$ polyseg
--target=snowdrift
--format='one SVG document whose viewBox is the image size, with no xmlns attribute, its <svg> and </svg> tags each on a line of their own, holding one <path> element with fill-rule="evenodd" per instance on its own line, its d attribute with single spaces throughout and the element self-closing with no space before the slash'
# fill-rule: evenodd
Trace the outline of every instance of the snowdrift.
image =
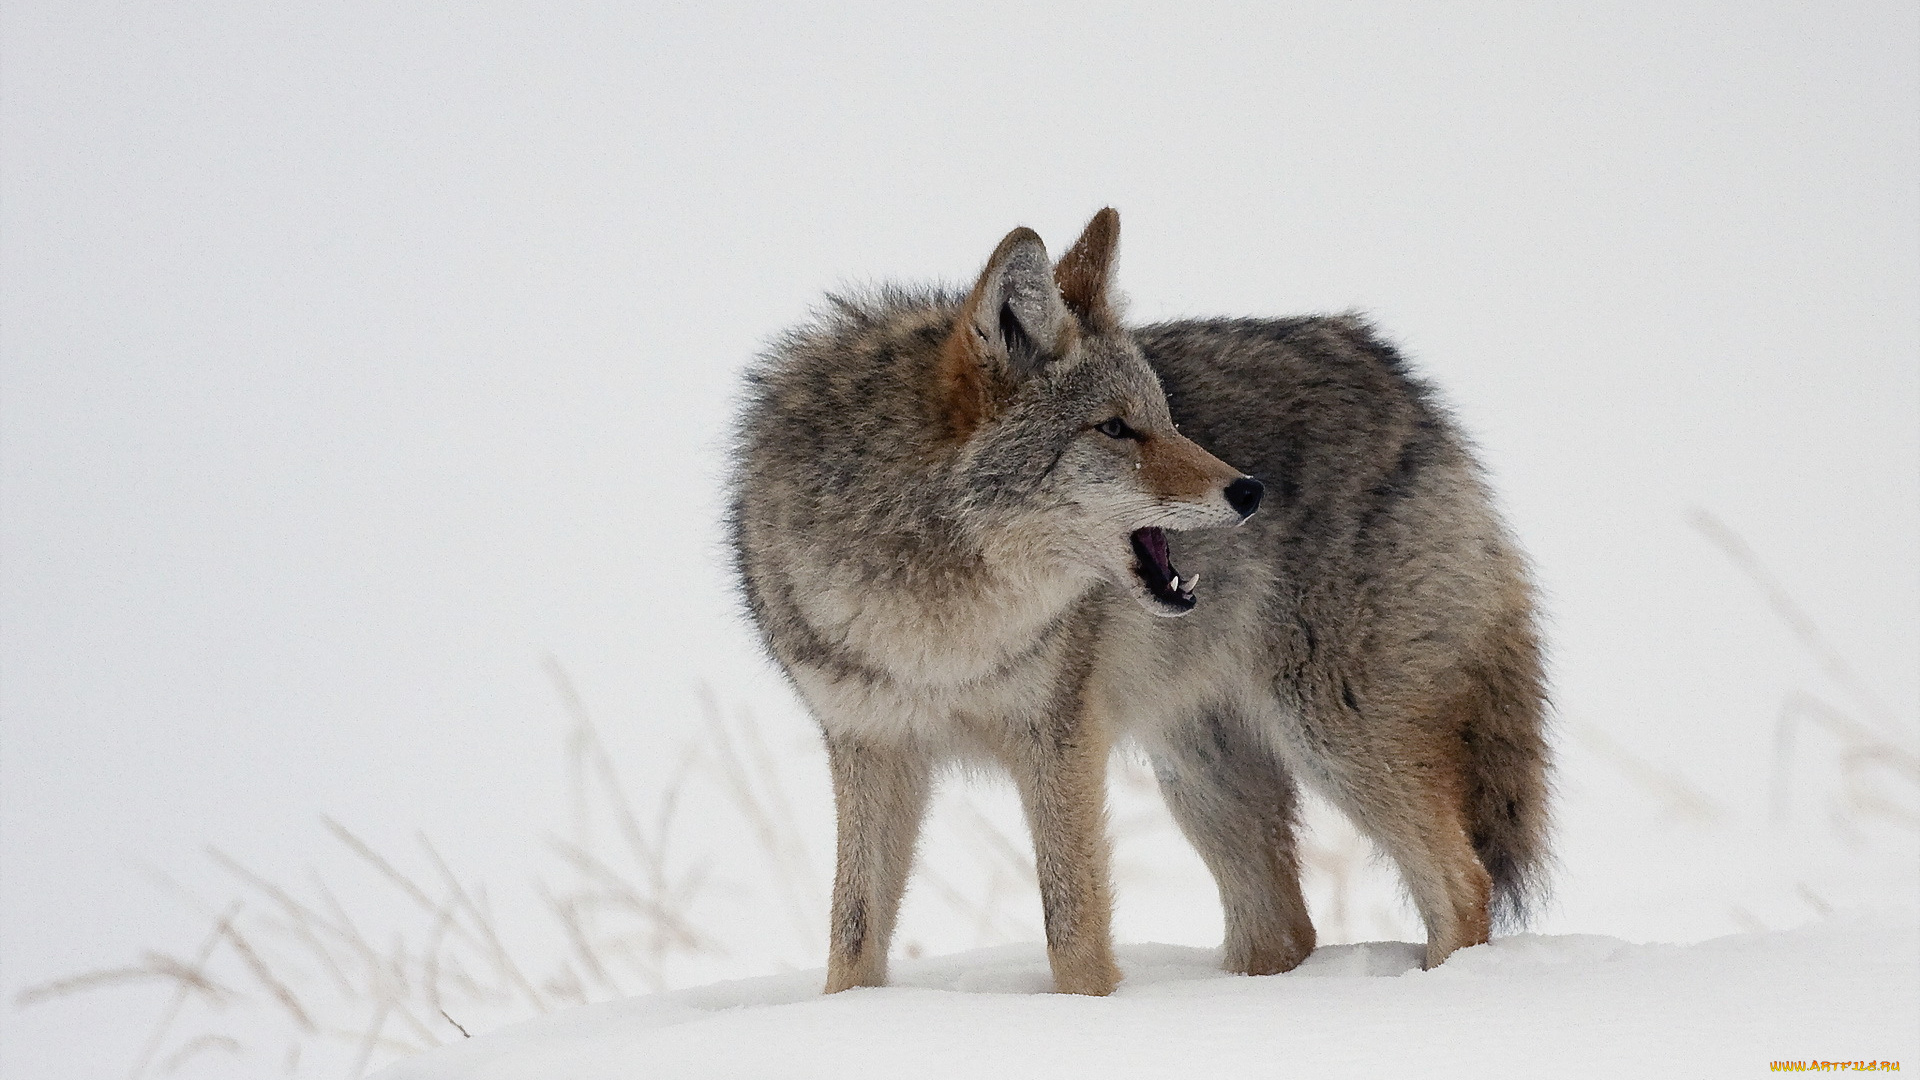
<svg viewBox="0 0 1920 1080">
<path fill-rule="evenodd" d="M 1043 948 L 1023 944 L 895 963 L 894 986 L 821 997 L 821 971 L 785 974 L 582 1007 L 513 1026 L 391 1066 L 377 1080 L 630 1080 L 637 1077 L 994 1077 L 1360 1076 L 1752 1077 L 1794 1062 L 1893 1062 L 1920 1071 L 1920 919 L 1903 913 L 1848 916 L 1792 931 L 1737 935 L 1691 945 L 1632 944 L 1608 937 L 1519 935 L 1460 952 L 1434 972 L 1419 970 L 1420 947 L 1399 941 L 1325 947 L 1288 975 L 1254 978 L 1224 975 L 1212 950 L 1153 944 L 1121 946 L 1122 988 L 1105 1000 L 1051 994 Z"/>
</svg>

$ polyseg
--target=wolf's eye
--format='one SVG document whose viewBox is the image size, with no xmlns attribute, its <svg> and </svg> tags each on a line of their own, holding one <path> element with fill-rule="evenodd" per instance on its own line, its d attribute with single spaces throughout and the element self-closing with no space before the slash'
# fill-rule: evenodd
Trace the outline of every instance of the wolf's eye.
<svg viewBox="0 0 1920 1080">
<path fill-rule="evenodd" d="M 1116 416 L 1104 421 L 1096 426 L 1097 431 L 1112 438 L 1119 439 L 1134 437 L 1135 433 L 1120 417 Z"/>
</svg>

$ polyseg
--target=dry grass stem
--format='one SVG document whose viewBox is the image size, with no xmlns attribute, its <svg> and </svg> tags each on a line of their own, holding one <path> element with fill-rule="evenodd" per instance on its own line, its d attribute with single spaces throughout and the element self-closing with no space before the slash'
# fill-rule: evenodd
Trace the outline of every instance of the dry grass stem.
<svg viewBox="0 0 1920 1080">
<path fill-rule="evenodd" d="M 772 864 L 785 901 L 784 907 L 798 934 L 809 934 L 826 923 L 819 907 L 822 892 L 779 775 L 750 716 L 743 717 L 739 732 L 732 731 L 710 689 L 703 684 L 699 688 L 700 703 L 724 782 L 737 810 L 747 820 L 759 845 Z M 736 740 L 750 747 L 752 763 L 735 748 Z"/>
<path fill-rule="evenodd" d="M 189 1041 L 180 1047 L 161 1064 L 162 1071 L 169 1074 L 177 1072 L 181 1066 L 203 1053 L 219 1051 L 235 1056 L 241 1056 L 245 1053 L 242 1044 L 229 1036 L 206 1034 Z"/>
<path fill-rule="evenodd" d="M 190 994 L 211 982 L 201 974 L 221 940 L 225 937 L 228 926 L 242 909 L 243 904 L 236 902 L 229 907 L 203 942 L 194 959 L 184 967 L 183 973 L 193 973 L 177 980 L 175 989 L 129 1075 L 136 1080 L 144 1073 L 162 1044 Z"/>
<path fill-rule="evenodd" d="M 306 1009 L 287 985 L 277 977 L 263 961 L 244 935 L 228 920 L 221 925 L 226 938 L 249 971 L 267 991 L 273 1000 L 280 1004 L 302 1031 L 310 1033 L 317 1031 L 317 1026 Z"/>
<path fill-rule="evenodd" d="M 426 836 L 418 835 L 417 841 L 432 860 L 441 875 L 449 896 L 469 913 L 490 957 L 510 983 L 520 991 L 537 1010 L 543 1013 L 550 1011 L 547 1003 L 506 949 L 486 908 L 467 891 L 438 850 Z"/>
<path fill-rule="evenodd" d="M 1707 824 L 1719 821 L 1724 813 L 1718 804 L 1679 773 L 1659 768 L 1629 750 L 1597 727 L 1582 722 L 1572 726 L 1577 739 L 1616 768 L 1632 783 L 1654 799 L 1668 815 Z"/>
<path fill-rule="evenodd" d="M 1724 553 L 1759 589 L 1771 608 L 1818 663 L 1827 676 L 1847 691 L 1888 735 L 1898 738 L 1910 734 L 1908 726 L 1900 723 L 1892 711 L 1853 670 L 1842 655 L 1741 536 L 1709 511 L 1696 507 L 1688 514 L 1692 526 Z"/>
<path fill-rule="evenodd" d="M 1771 609 L 1823 671 L 1873 723 L 1871 727 L 1848 712 L 1797 689 L 1786 696 L 1776 722 L 1770 790 L 1770 814 L 1776 827 L 1787 823 L 1791 810 L 1791 788 L 1803 729 L 1817 727 L 1839 743 L 1830 760 L 1839 773 L 1840 792 L 1826 809 L 1831 830 L 1857 842 L 1863 819 L 1878 818 L 1910 830 L 1920 830 L 1920 754 L 1914 750 L 1912 725 L 1903 724 L 1862 678 L 1740 535 L 1711 513 L 1697 508 L 1690 513 L 1690 523 L 1735 564 L 1761 592 Z M 1889 786 L 1905 794 L 1887 795 Z"/>
</svg>

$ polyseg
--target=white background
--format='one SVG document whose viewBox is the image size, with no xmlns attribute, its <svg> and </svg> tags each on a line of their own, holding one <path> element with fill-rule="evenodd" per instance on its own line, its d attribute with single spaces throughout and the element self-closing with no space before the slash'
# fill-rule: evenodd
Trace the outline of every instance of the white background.
<svg viewBox="0 0 1920 1080">
<path fill-rule="evenodd" d="M 149 867 L 224 895 L 201 850 L 211 843 L 290 879 L 330 857 L 322 813 L 387 846 L 426 831 L 462 866 L 511 883 L 563 816 L 562 709 L 540 666 L 550 652 L 572 671 L 630 779 L 646 784 L 696 731 L 700 683 L 805 741 L 807 726 L 737 620 L 719 541 L 725 441 L 740 371 L 757 349 L 834 286 L 885 279 L 966 278 L 1012 225 L 1033 225 L 1058 252 L 1101 205 L 1119 207 L 1132 318 L 1367 309 L 1445 393 L 1477 440 L 1546 591 L 1571 799 L 1601 783 L 1571 733 L 1591 728 L 1740 814 L 1758 811 L 1782 695 L 1837 692 L 1735 566 L 1686 521 L 1699 506 L 1738 530 L 1830 638 L 1880 704 L 1840 701 L 1911 746 L 1920 686 L 1920 10 L 1907 3 L 959 6 L 129 4 L 13 1 L 0 25 L 0 799 L 0 1065 L 9 1076 L 94 1076 L 124 1071 L 157 1010 L 158 990 L 133 986 L 15 1011 L 21 987 L 199 941 L 205 918 L 142 874 Z M 1557 929 L 1658 934 L 1582 897 L 1580 855 L 1598 811 L 1577 818 Z M 1641 866 L 1639 887 L 1661 905 L 1663 866 Z"/>
</svg>

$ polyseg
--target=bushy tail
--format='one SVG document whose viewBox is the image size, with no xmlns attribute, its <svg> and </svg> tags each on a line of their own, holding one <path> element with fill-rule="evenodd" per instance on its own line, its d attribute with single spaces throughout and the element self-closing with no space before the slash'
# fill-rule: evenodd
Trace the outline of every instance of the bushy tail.
<svg viewBox="0 0 1920 1080">
<path fill-rule="evenodd" d="M 1473 847 L 1493 883 L 1492 916 L 1497 927 L 1519 929 L 1546 895 L 1551 861 L 1548 853 L 1550 792 L 1547 779 L 1550 755 L 1544 735 L 1547 707 L 1540 647 L 1529 617 L 1522 615 L 1498 634 L 1487 666 L 1480 672 L 1484 698 L 1466 727 L 1468 791 L 1467 810 Z"/>
</svg>

